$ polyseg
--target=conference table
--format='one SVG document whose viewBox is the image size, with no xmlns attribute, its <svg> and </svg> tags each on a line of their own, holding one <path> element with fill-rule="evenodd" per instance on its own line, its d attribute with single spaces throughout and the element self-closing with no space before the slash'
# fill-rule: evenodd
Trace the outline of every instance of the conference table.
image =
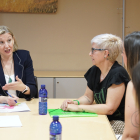
<svg viewBox="0 0 140 140">
<path fill-rule="evenodd" d="M 18 102 L 24 102 L 27 104 L 31 111 L 29 112 L 20 112 L 4 113 L 0 113 L 0 116 L 7 116 L 18 115 L 22 124 L 22 127 L 1 128 L 0 129 L 0 139 L 3 140 L 49 140 L 49 128 L 50 124 L 52 121 L 52 119 L 49 114 L 45 115 L 39 115 L 38 111 L 39 101 L 37 98 L 35 99 L 30 100 L 32 101 L 27 101 L 24 99 L 19 99 Z M 98 117 L 81 117 L 61 118 L 59 120 L 62 125 L 62 140 L 116 140 L 115 134 L 114 133 L 108 120 L 106 115 L 98 115 Z M 60 108 L 61 103 L 65 100 L 63 99 L 52 98 L 48 99 L 48 109 L 55 109 Z"/>
</svg>

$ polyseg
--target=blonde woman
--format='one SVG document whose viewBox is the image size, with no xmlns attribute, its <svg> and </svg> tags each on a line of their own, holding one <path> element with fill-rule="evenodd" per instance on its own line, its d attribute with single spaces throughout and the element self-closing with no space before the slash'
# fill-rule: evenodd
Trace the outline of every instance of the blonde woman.
<svg viewBox="0 0 140 140">
<path fill-rule="evenodd" d="M 0 103 L 7 103 L 10 105 L 15 105 L 15 100 L 17 100 L 19 96 L 19 98 L 24 98 L 27 100 L 29 100 L 34 97 L 37 92 L 37 88 L 33 72 L 33 69 L 32 60 L 28 51 L 24 50 L 18 50 L 18 47 L 14 36 L 12 32 L 8 27 L 4 26 L 0 26 L 0 96 Z M 14 98 L 9 97 L 7 93 L 8 90 L 9 94 Z"/>
<path fill-rule="evenodd" d="M 73 100 L 65 100 L 61 106 L 62 109 L 65 110 L 71 111 L 92 112 L 102 115 L 107 115 L 108 119 L 113 122 L 110 123 L 113 125 L 115 120 L 119 120 L 124 121 L 124 114 L 125 96 L 125 92 L 127 84 L 129 81 L 129 76 L 127 72 L 116 60 L 119 54 L 123 47 L 123 44 L 122 40 L 118 37 L 114 35 L 110 34 L 102 34 L 95 37 L 91 40 L 91 43 L 92 47 L 90 52 L 89 55 L 91 58 L 93 65 L 87 72 L 85 75 L 85 77 L 87 81 L 87 87 L 84 95 L 76 100 L 72 101 Z M 96 104 L 92 104 L 95 99 Z M 121 132 L 118 132 L 119 134 L 122 133 L 122 129 Z"/>
</svg>

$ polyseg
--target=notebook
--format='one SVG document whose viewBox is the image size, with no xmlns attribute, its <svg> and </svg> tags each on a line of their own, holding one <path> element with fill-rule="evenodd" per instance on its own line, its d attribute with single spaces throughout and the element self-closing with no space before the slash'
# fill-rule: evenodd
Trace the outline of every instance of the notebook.
<svg viewBox="0 0 140 140">
<path fill-rule="evenodd" d="M 54 117 L 52 116 L 56 115 L 62 118 L 65 117 L 95 117 L 99 116 L 95 113 L 80 112 L 76 112 L 64 111 L 61 109 L 48 109 L 48 111 L 51 117 Z"/>
</svg>

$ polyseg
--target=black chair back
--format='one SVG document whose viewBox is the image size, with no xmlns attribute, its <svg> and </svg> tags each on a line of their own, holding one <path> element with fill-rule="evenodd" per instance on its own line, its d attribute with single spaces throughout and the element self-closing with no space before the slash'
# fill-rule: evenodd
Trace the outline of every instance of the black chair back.
<svg viewBox="0 0 140 140">
<path fill-rule="evenodd" d="M 38 98 L 38 83 L 37 78 L 38 77 L 34 76 L 37 87 L 37 95 L 36 93 L 35 98 Z"/>
</svg>

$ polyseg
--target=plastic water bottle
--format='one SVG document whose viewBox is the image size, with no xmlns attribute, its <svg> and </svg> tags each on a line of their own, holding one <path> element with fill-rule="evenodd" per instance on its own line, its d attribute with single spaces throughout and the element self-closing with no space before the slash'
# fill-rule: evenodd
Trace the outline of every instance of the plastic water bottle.
<svg viewBox="0 0 140 140">
<path fill-rule="evenodd" d="M 62 128 L 61 123 L 59 121 L 59 116 L 53 116 L 53 120 L 50 125 L 50 140 L 61 140 L 61 136 Z"/>
<path fill-rule="evenodd" d="M 47 113 L 47 90 L 45 89 L 45 85 L 41 85 L 41 89 L 39 91 L 39 114 L 42 115 L 46 115 Z"/>
</svg>

